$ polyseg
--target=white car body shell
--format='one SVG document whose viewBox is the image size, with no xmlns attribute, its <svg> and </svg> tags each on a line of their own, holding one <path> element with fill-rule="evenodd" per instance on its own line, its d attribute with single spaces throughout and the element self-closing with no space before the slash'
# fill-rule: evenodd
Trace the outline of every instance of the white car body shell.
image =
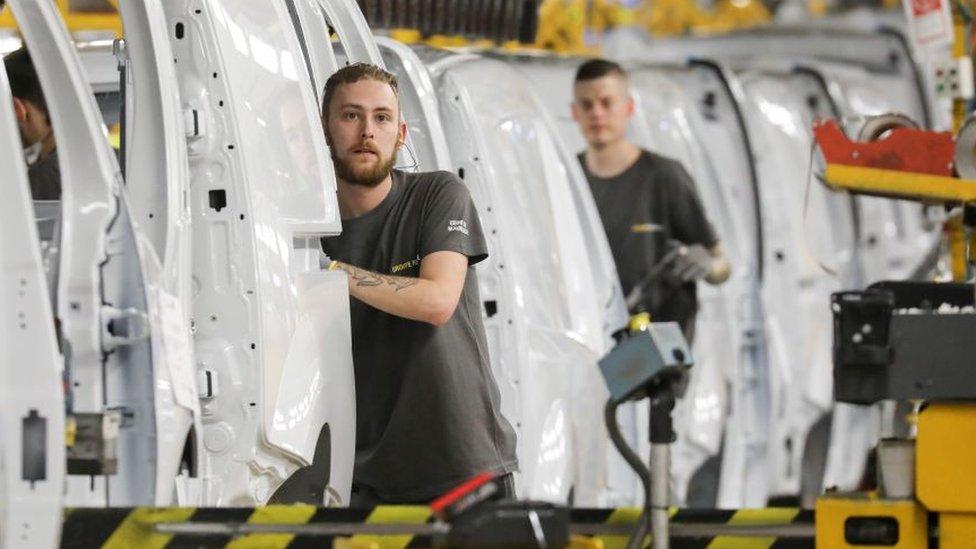
<svg viewBox="0 0 976 549">
<path fill-rule="evenodd" d="M 63 360 L 58 347 L 46 274 L 39 251 L 40 244 L 12 99 L 5 71 L 0 68 L 0 161 L 7 168 L 4 180 L 6 196 L 0 203 L 0 338 L 0 547 L 53 547 L 58 544 L 65 476 Z"/>
<path fill-rule="evenodd" d="M 173 498 L 182 449 L 192 422 L 196 396 L 192 381 L 184 398 L 179 400 L 173 377 L 174 370 L 188 361 L 170 351 L 187 347 L 188 321 L 163 279 L 162 264 L 147 236 L 134 221 L 118 167 L 105 138 L 105 131 L 73 45 L 53 4 L 12 1 L 11 5 L 40 76 L 57 139 L 63 189 L 60 254 L 57 270 L 56 311 L 65 341 L 71 411 L 99 413 L 112 408 L 121 409 L 126 420 L 118 436 L 119 473 L 110 477 L 68 477 L 66 502 L 77 505 L 169 504 Z M 119 325 L 129 323 L 129 330 L 119 330 Z M 162 329 L 165 318 L 172 329 Z"/>
<path fill-rule="evenodd" d="M 212 385 L 202 404 L 204 453 L 213 474 L 204 488 L 204 501 L 210 505 L 258 505 L 267 503 L 288 478 L 304 467 L 327 466 L 327 483 L 320 504 L 347 505 L 351 485 L 355 429 L 355 409 L 346 275 L 320 271 L 318 239 L 341 231 L 332 167 L 317 115 L 318 107 L 312 79 L 293 22 L 284 1 L 255 4 L 209 1 L 165 3 L 165 9 L 170 33 L 185 116 L 198 122 L 188 142 L 195 249 L 193 262 L 195 342 L 198 370 Z M 328 450 L 325 464 L 315 463 L 317 450 Z"/>
</svg>

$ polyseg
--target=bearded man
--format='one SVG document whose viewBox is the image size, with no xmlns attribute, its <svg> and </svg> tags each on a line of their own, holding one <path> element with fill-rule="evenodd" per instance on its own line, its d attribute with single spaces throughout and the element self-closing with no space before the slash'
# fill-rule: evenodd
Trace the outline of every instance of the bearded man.
<svg viewBox="0 0 976 549">
<path fill-rule="evenodd" d="M 478 216 L 466 187 L 450 172 L 407 173 L 393 168 L 397 150 L 404 144 L 407 128 L 400 114 L 396 77 L 375 66 L 359 63 L 340 69 L 326 83 L 321 117 L 337 175 L 339 207 L 344 230 L 340 236 L 321 240 L 331 270 L 340 269 L 348 273 L 357 405 L 357 434 L 352 506 L 365 506 L 386 503 L 424 503 L 482 471 L 499 475 L 504 496 L 515 497 L 511 473 L 517 469 L 514 430 L 500 412 L 500 395 L 490 367 L 474 265 L 487 257 L 487 247 Z"/>
</svg>

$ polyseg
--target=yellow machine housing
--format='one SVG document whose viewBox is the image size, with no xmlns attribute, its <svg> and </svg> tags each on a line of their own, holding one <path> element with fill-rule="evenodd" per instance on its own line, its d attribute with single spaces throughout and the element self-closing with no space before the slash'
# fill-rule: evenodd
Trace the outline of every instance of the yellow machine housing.
<svg viewBox="0 0 976 549">
<path fill-rule="evenodd" d="M 915 454 L 915 499 L 884 499 L 873 493 L 829 494 L 818 499 L 816 510 L 816 547 L 821 548 L 854 548 L 873 547 L 926 548 L 931 530 L 940 549 L 976 548 L 976 403 L 930 403 L 919 412 Z M 857 535 L 877 535 L 877 544 L 857 543 Z M 887 533 L 892 531 L 896 533 L 896 541 Z M 890 528 L 893 521 L 898 527 Z"/>
<path fill-rule="evenodd" d="M 817 549 L 829 549 L 876 547 L 886 547 L 898 549 L 914 549 L 927 547 L 928 517 L 924 508 L 913 500 L 890 500 L 879 498 L 875 493 L 852 493 L 850 494 L 829 494 L 818 499 L 816 506 L 816 526 L 815 535 Z M 886 521 L 894 521 L 898 526 L 892 530 L 898 535 L 893 544 L 885 540 L 885 536 L 879 536 L 879 543 L 872 545 L 859 543 L 849 535 L 851 530 L 861 528 L 867 533 L 881 529 Z"/>
</svg>

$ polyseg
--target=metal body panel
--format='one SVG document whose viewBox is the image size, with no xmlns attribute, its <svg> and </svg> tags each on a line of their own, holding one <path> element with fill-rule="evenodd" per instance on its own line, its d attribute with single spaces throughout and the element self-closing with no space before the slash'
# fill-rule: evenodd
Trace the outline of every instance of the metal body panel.
<svg viewBox="0 0 976 549">
<path fill-rule="evenodd" d="M 805 502 L 819 494 L 829 485 L 845 490 L 857 489 L 863 475 L 869 452 L 879 438 L 880 406 L 872 408 L 835 402 L 829 416 L 817 422 L 804 445 L 804 477 L 801 481 L 801 496 Z M 885 245 L 878 245 L 878 235 L 894 222 L 892 215 L 896 202 L 889 200 L 850 196 L 856 235 L 854 260 L 848 273 L 841 281 L 841 289 L 864 287 L 873 277 L 882 276 L 888 267 Z M 841 117 L 836 101 L 837 83 L 826 84 L 818 67 L 805 65 L 802 69 L 788 70 L 783 78 L 806 105 L 809 119 Z"/>
<path fill-rule="evenodd" d="M 699 141 L 723 143 L 721 147 L 706 146 L 721 198 L 732 203 L 728 210 L 738 222 L 740 267 L 733 266 L 732 278 L 723 286 L 732 309 L 733 322 L 738 328 L 735 360 L 728 361 L 726 370 L 728 377 L 728 413 L 722 442 L 721 473 L 715 505 L 722 508 L 764 506 L 767 494 L 760 479 L 765 476 L 766 431 L 769 413 L 767 338 L 761 284 L 765 274 L 767 239 L 762 211 L 759 175 L 753 151 L 754 145 L 743 108 L 745 94 L 740 82 L 726 66 L 709 60 L 691 60 L 686 70 L 672 69 L 672 78 L 708 85 L 701 98 L 699 124 Z"/>
<path fill-rule="evenodd" d="M 192 459 L 197 466 L 193 480 L 189 474 L 181 475 L 175 496 L 178 503 L 189 505 L 201 503 L 196 497 L 200 493 L 199 478 L 208 476 L 202 454 L 200 412 L 190 334 L 191 287 L 190 276 L 192 259 L 189 176 L 186 148 L 186 132 L 164 11 L 156 2 L 137 1 L 120 4 L 120 12 L 127 37 L 125 47 L 127 85 L 126 189 L 133 216 L 144 231 L 140 244 L 145 272 L 155 274 L 148 281 L 148 292 L 152 295 L 150 315 L 159 335 L 153 339 L 153 354 L 159 367 L 155 371 L 155 401 L 157 475 L 155 491 L 155 505 L 172 504 L 174 479 L 180 474 L 184 443 L 196 451 Z"/>
<path fill-rule="evenodd" d="M 690 57 L 721 59 L 737 68 L 746 68 L 754 57 L 813 58 L 823 61 L 861 66 L 890 83 L 891 94 L 913 96 L 912 106 L 921 114 L 917 120 L 921 125 L 935 129 L 951 128 L 951 100 L 934 96 L 936 62 L 948 59 L 948 54 L 919 54 L 914 52 L 905 34 L 904 25 L 893 25 L 885 16 L 875 12 L 858 21 L 836 24 L 843 16 L 808 21 L 801 25 L 779 25 L 719 35 L 663 39 L 652 39 L 641 29 L 625 28 L 609 32 L 604 41 L 604 54 L 613 59 L 641 61 L 672 61 L 683 62 Z M 894 17 L 903 20 L 900 13 Z"/>
<path fill-rule="evenodd" d="M 113 43 L 109 39 L 95 42 L 75 43 L 86 78 L 94 93 L 117 91 L 119 86 L 119 79 L 118 62 L 113 52 Z"/>
<path fill-rule="evenodd" d="M 808 129 L 813 122 L 803 96 L 795 93 L 787 76 L 759 71 L 748 71 L 739 74 L 748 97 L 747 106 L 761 178 L 765 234 L 770 238 L 763 289 L 767 328 L 770 342 L 771 422 L 769 453 L 770 494 L 799 494 L 805 441 L 810 429 L 831 407 L 831 342 L 829 308 L 825 306 L 831 293 L 840 289 L 850 279 L 854 258 L 854 224 L 850 201 L 845 197 L 832 194 L 812 180 L 813 174 L 796 166 L 807 166 L 813 170 L 811 136 Z"/>
<path fill-rule="evenodd" d="M 59 159 L 63 167 L 63 229 L 60 274 L 61 282 L 58 289 L 59 315 L 64 337 L 71 345 L 72 367 L 74 402 L 78 410 L 100 411 L 103 400 L 101 381 L 102 372 L 100 265 L 106 258 L 104 235 L 117 212 L 115 193 L 119 185 L 118 171 L 107 153 L 98 148 L 92 158 L 86 158 L 80 146 L 70 157 L 66 150 L 59 150 Z M 55 8 L 47 3 L 12 1 L 9 5 L 16 17 L 31 51 L 44 90 L 51 96 L 47 101 L 58 142 L 105 140 L 96 130 L 101 126 L 88 105 L 68 104 L 82 99 L 70 96 L 72 91 L 82 89 L 82 75 L 71 46 Z"/>
<path fill-rule="evenodd" d="M 386 67 L 402 81 L 399 85 L 401 116 L 407 125 L 410 140 L 407 145 L 416 159 L 418 171 L 451 170 L 450 152 L 442 129 L 436 92 L 427 69 L 414 51 L 408 46 L 390 38 L 378 37 L 377 42 Z"/>
<path fill-rule="evenodd" d="M 71 399 L 68 407 L 70 411 L 100 413 L 108 409 L 121 409 L 130 423 L 120 431 L 118 442 L 119 470 L 113 477 L 72 477 L 68 479 L 68 501 L 78 505 L 141 504 L 155 501 L 157 479 L 154 404 L 154 367 L 148 318 L 152 310 L 152 297 L 146 290 L 145 264 L 138 242 L 140 234 L 129 220 L 118 167 L 105 139 L 105 133 L 94 98 L 84 78 L 81 63 L 54 5 L 46 3 L 12 2 L 13 9 L 38 70 L 57 139 L 63 189 L 61 251 L 58 276 L 57 314 L 62 326 Z M 123 322 L 135 326 L 130 333 L 116 333 Z"/>
<path fill-rule="evenodd" d="M 371 31 L 358 5 L 355 0 L 317 0 L 320 6 L 337 35 L 345 53 L 345 58 L 353 62 L 369 62 L 379 66 L 383 66 L 382 58 Z"/>
<path fill-rule="evenodd" d="M 300 36 L 309 66 L 314 91 L 319 103 L 328 77 L 336 71 L 339 67 L 328 32 L 326 17 L 322 10 L 320 3 L 316 0 L 287 0 L 290 8 L 293 12 L 293 17 L 297 19 L 296 30 L 300 30 Z"/>
<path fill-rule="evenodd" d="M 340 226 L 334 174 L 321 128 L 312 83 L 291 18 L 283 2 L 241 5 L 217 1 L 166 3 L 168 26 L 184 25 L 183 38 L 171 38 L 184 108 L 196 111 L 204 130 L 189 143 L 194 235 L 194 315 L 198 370 L 215 382 L 203 401 L 204 445 L 215 477 L 207 502 L 218 505 L 253 505 L 266 503 L 277 488 L 300 467 L 311 465 L 318 437 L 327 424 L 331 435 L 330 480 L 323 504 L 347 503 L 351 482 L 355 417 L 348 307 L 344 274 L 319 272 L 318 237 L 338 234 Z M 307 303 L 323 304 L 323 310 L 307 311 Z"/>
<path fill-rule="evenodd" d="M 177 410 L 174 400 L 176 387 L 169 382 L 179 383 L 179 379 L 171 376 L 179 370 L 167 370 L 170 365 L 165 353 L 174 347 L 166 344 L 162 324 L 152 325 L 164 317 L 163 299 L 150 284 L 160 276 L 160 265 L 149 244 L 133 223 L 126 194 L 123 190 L 118 197 L 119 211 L 106 238 L 108 260 L 102 267 L 102 284 L 103 298 L 102 323 L 116 322 L 115 318 L 120 312 L 129 317 L 145 319 L 150 338 L 126 341 L 127 337 L 113 336 L 103 327 L 103 346 L 112 351 L 105 358 L 104 377 L 105 409 L 121 409 L 126 420 L 119 432 L 118 443 L 119 470 L 116 474 L 106 477 L 106 503 L 110 506 L 136 505 L 145 502 L 171 502 L 174 491 L 174 478 L 178 471 L 188 420 L 188 409 Z M 164 433 L 164 438 L 177 440 L 159 453 L 156 419 L 158 411 L 175 431 Z M 183 400 L 184 405 L 192 405 L 195 394 L 192 383 Z M 188 339 L 187 333 L 174 329 L 170 334 L 173 344 L 180 338 Z M 182 356 L 174 354 L 174 366 L 189 371 Z M 160 475 L 160 457 L 167 463 L 166 478 Z M 71 478 L 82 486 L 87 485 L 87 477 Z M 157 392 L 164 399 L 156 402 Z M 183 436 L 179 436 L 175 429 L 183 430 Z"/>
<path fill-rule="evenodd" d="M 575 70 L 575 60 L 558 60 L 525 56 L 499 56 L 499 59 L 517 68 L 530 79 L 536 96 L 545 108 L 545 114 L 553 131 L 553 139 L 558 145 L 559 153 L 571 184 L 575 207 L 582 225 L 598 302 L 603 305 L 602 320 L 607 347 L 605 353 L 615 344 L 612 339 L 613 334 L 625 326 L 629 317 L 611 250 L 583 170 L 576 155 L 586 147 L 570 113 L 572 77 Z"/>
<path fill-rule="evenodd" d="M 921 123 L 928 126 L 932 99 L 924 91 L 925 85 L 905 38 L 899 30 L 881 26 L 870 31 L 810 26 L 789 26 L 783 25 L 720 35 L 651 40 L 644 34 L 633 32 L 612 33 L 604 44 L 605 54 L 614 59 L 638 61 L 672 61 L 683 62 L 690 57 L 721 59 L 737 69 L 747 68 L 753 58 L 768 56 L 773 52 L 780 58 L 810 57 L 825 61 L 862 65 L 877 74 L 886 74 L 892 77 L 895 89 L 913 88 L 917 107 L 924 113 Z"/>
<path fill-rule="evenodd" d="M 552 136 L 553 130 L 527 81 L 514 70 L 497 61 L 464 55 L 447 56 L 432 54 L 441 59 L 429 66 L 441 101 L 440 111 L 456 172 L 464 174 L 486 231 L 491 255 L 478 269 L 483 301 L 496 303 L 496 312 L 485 320 L 495 375 L 502 394 L 502 410 L 519 434 L 518 450 L 521 466 L 521 496 L 552 501 L 565 501 L 572 486 L 576 502 L 598 502 L 602 496 L 606 442 L 600 410 L 606 395 L 595 364 L 605 345 L 600 317 L 601 305 L 596 301 L 585 251 L 577 244 L 585 239 L 574 208 L 570 181 Z M 500 102 L 495 84 L 505 81 L 507 101 Z"/>
<path fill-rule="evenodd" d="M 60 534 L 65 475 L 63 359 L 59 351 L 51 304 L 30 195 L 28 179 L 6 71 L 0 67 L 0 162 L 5 168 L 5 199 L 0 202 L 0 373 L 0 547 L 56 547 Z"/>
</svg>

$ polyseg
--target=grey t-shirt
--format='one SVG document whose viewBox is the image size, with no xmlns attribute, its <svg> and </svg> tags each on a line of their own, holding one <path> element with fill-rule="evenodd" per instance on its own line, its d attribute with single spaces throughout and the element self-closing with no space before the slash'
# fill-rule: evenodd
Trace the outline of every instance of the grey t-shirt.
<svg viewBox="0 0 976 549">
<path fill-rule="evenodd" d="M 625 296 L 629 293 L 663 257 L 668 240 L 676 240 L 688 245 L 701 244 L 708 248 L 717 244 L 718 240 L 695 190 L 693 181 L 680 162 L 643 150 L 637 161 L 621 174 L 611 178 L 601 178 L 589 172 L 582 152 L 579 157 L 605 228 Z M 647 311 L 657 321 L 677 321 L 687 335 L 692 333 L 697 306 L 696 286 L 694 282 L 684 282 L 666 273 L 645 293 L 643 302 L 632 313 Z"/>
<path fill-rule="evenodd" d="M 407 277 L 419 277 L 420 260 L 436 251 L 454 251 L 467 255 L 469 266 L 459 303 L 451 319 L 440 327 L 391 315 L 352 299 L 351 314 L 357 409 L 357 433 L 354 481 L 390 502 L 419 502 L 429 500 L 481 471 L 504 473 L 516 470 L 515 433 L 500 412 L 500 395 L 490 367 L 476 274 L 473 265 L 487 257 L 487 247 L 477 213 L 465 186 L 450 172 L 406 173 L 394 169 L 392 190 L 375 209 L 361 216 L 343 221 L 343 233 L 338 237 L 322 239 L 323 249 L 331 258 L 376 272 Z"/>
<path fill-rule="evenodd" d="M 28 176 L 33 200 L 60 200 L 61 196 L 61 178 L 59 168 L 59 163 L 57 153 L 57 149 L 53 149 L 45 158 L 36 162 L 28 167 Z"/>
</svg>

